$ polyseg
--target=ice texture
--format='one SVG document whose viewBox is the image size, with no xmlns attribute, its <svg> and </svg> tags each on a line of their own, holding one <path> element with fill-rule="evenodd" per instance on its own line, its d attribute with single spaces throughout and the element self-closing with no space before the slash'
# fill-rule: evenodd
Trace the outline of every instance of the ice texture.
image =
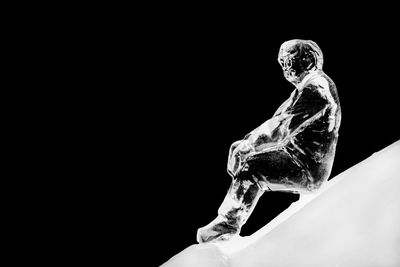
<svg viewBox="0 0 400 267">
<path fill-rule="evenodd" d="M 280 106 L 272 117 L 247 135 L 241 140 L 234 142 L 230 147 L 228 159 L 228 172 L 232 177 L 232 183 L 224 200 L 218 211 L 218 217 L 208 225 L 198 230 L 197 241 L 201 243 L 219 240 L 226 240 L 240 233 L 241 228 L 247 220 L 261 195 L 266 191 L 283 191 L 297 193 L 315 192 L 329 177 L 334 159 L 341 117 L 341 112 L 339 100 L 335 84 L 322 70 L 323 60 L 322 51 L 314 41 L 294 39 L 283 43 L 279 51 L 278 61 L 282 68 L 285 78 L 295 86 L 289 98 Z"/>
</svg>

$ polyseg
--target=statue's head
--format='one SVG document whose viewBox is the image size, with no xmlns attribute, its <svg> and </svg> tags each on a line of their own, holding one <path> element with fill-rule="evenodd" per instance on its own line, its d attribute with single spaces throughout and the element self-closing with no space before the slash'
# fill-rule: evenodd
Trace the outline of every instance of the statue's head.
<svg viewBox="0 0 400 267">
<path fill-rule="evenodd" d="M 307 74 L 322 69 L 323 61 L 323 55 L 321 50 L 316 43 L 310 40 L 306 40 L 294 39 L 283 43 L 280 48 L 278 58 L 279 63 L 283 69 L 284 75 L 287 80 L 295 85 L 299 84 Z"/>
</svg>

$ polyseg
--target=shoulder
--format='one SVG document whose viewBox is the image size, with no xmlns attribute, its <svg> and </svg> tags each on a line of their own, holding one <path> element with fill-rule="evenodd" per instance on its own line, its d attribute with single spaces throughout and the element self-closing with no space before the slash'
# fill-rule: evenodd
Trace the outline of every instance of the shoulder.
<svg viewBox="0 0 400 267">
<path fill-rule="evenodd" d="M 299 109 L 299 108 L 303 109 L 312 110 L 319 110 L 328 104 L 329 104 L 329 90 L 326 90 L 326 86 L 328 81 L 322 77 L 315 77 L 311 80 L 306 82 L 300 90 L 300 94 L 295 104 L 295 108 Z"/>
<path fill-rule="evenodd" d="M 330 77 L 323 72 L 322 71 L 312 76 L 303 86 L 303 91 L 304 91 L 306 95 L 311 95 L 315 97 L 320 97 L 329 100 L 332 98 L 337 98 L 337 91 L 335 83 L 334 83 Z"/>
<path fill-rule="evenodd" d="M 325 94 L 330 91 L 328 89 L 327 91 L 323 85 L 312 83 L 311 83 L 304 85 L 304 86 L 301 90 L 299 100 L 306 101 L 318 101 L 316 100 L 322 101 L 327 99 L 327 95 Z"/>
<path fill-rule="evenodd" d="M 304 89 L 308 88 L 310 90 L 316 90 L 318 91 L 329 90 L 329 89 L 333 83 L 333 82 L 327 75 L 322 72 L 312 76 L 304 85 Z"/>
</svg>

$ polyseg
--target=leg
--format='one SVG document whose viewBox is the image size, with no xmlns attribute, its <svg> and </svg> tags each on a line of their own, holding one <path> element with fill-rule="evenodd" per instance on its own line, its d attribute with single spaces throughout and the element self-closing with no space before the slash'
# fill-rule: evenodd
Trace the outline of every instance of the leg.
<svg viewBox="0 0 400 267">
<path fill-rule="evenodd" d="M 251 157 L 246 162 L 247 166 L 246 171 L 252 173 L 252 175 L 258 179 L 260 185 L 264 190 L 281 191 L 298 193 L 301 192 L 308 192 L 313 180 L 311 176 L 305 168 L 284 148 L 278 149 L 258 154 Z"/>
<path fill-rule="evenodd" d="M 283 148 L 262 153 L 249 157 L 235 177 L 231 186 L 223 202 L 218 211 L 218 217 L 208 225 L 198 230 L 197 239 L 198 243 L 209 242 L 215 240 L 224 240 L 228 239 L 235 234 L 239 233 L 241 228 L 252 212 L 259 198 L 265 190 L 293 192 L 297 192 L 308 191 L 311 179 L 306 170 Z"/>
<path fill-rule="evenodd" d="M 247 175 L 244 177 L 236 177 L 233 181 L 229 190 L 223 202 L 218 211 L 218 217 L 208 225 L 198 230 L 197 237 L 197 241 L 200 243 L 209 242 L 215 240 L 227 240 L 232 236 L 239 233 L 243 224 L 245 223 L 255 207 L 258 200 L 263 193 L 263 191 L 255 179 Z"/>
</svg>

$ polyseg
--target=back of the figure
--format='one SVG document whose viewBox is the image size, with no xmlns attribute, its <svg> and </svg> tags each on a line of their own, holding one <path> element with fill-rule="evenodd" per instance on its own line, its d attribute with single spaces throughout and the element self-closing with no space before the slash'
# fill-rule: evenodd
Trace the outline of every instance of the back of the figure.
<svg viewBox="0 0 400 267">
<path fill-rule="evenodd" d="M 291 144 L 288 144 L 288 148 L 309 173 L 311 180 L 307 189 L 312 190 L 319 188 L 321 184 L 327 180 L 331 171 L 335 154 L 341 120 L 341 111 L 340 104 L 335 84 L 324 72 L 318 70 L 318 73 L 310 78 L 304 85 L 301 91 L 301 95 L 295 105 L 296 111 L 307 110 L 310 118 L 306 118 L 306 123 L 302 117 L 303 122 L 301 126 L 296 129 L 296 119 L 291 122 L 290 128 L 295 129 L 293 133 Z M 316 112 L 309 112 L 314 109 Z"/>
</svg>

